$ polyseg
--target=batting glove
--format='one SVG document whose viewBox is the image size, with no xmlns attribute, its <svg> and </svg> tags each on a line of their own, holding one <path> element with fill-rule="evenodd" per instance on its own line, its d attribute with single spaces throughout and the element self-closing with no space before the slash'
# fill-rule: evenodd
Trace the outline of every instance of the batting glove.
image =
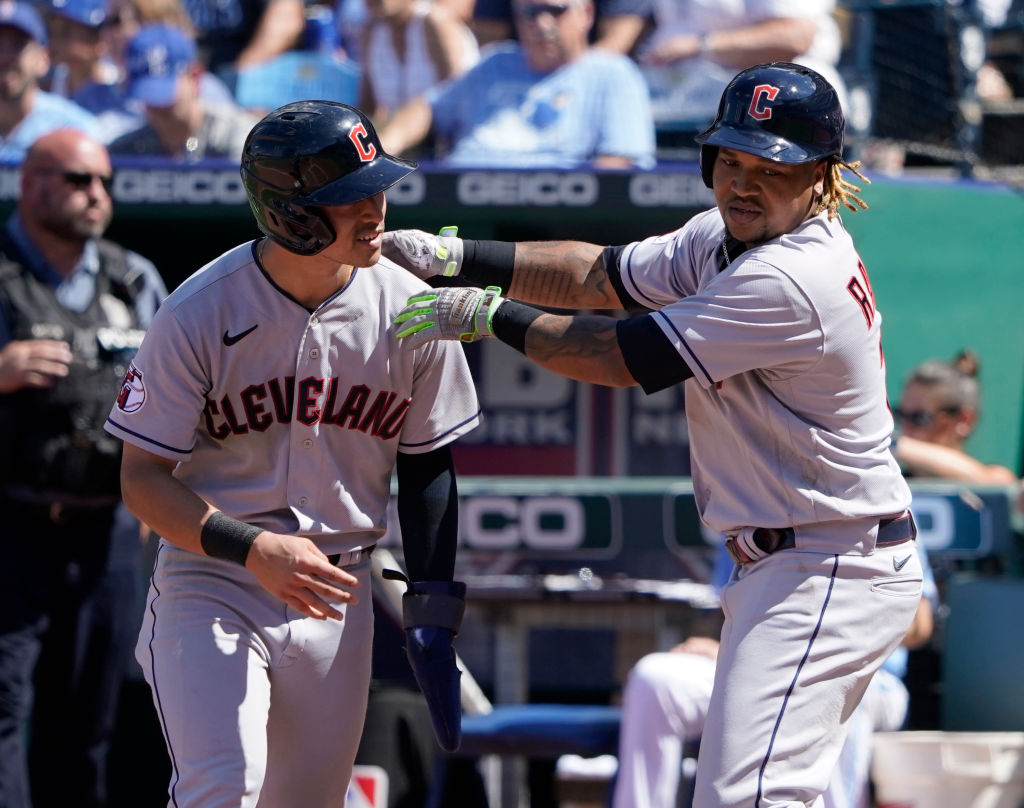
<svg viewBox="0 0 1024 808">
<path fill-rule="evenodd" d="M 404 581 L 409 588 L 403 596 L 403 627 L 405 632 L 407 656 L 414 675 L 427 704 L 436 738 L 443 750 L 450 752 L 457 750 L 461 741 L 461 672 L 457 665 L 453 642 L 458 633 L 465 610 L 466 584 L 454 581 L 427 581 L 411 582 L 397 570 L 383 570 L 384 578 Z"/>
<path fill-rule="evenodd" d="M 432 340 L 459 340 L 463 342 L 470 342 L 493 336 L 492 323 L 494 313 L 504 301 L 497 286 L 484 289 L 469 287 L 447 287 L 413 296 L 395 319 L 395 325 L 404 327 L 396 335 L 416 349 Z"/>
<path fill-rule="evenodd" d="M 463 240 L 457 237 L 458 226 L 449 226 L 441 229 L 438 236 L 414 229 L 405 229 L 385 232 L 383 237 L 382 254 L 422 280 L 435 276 L 454 276 L 459 274 L 463 258 Z"/>
</svg>

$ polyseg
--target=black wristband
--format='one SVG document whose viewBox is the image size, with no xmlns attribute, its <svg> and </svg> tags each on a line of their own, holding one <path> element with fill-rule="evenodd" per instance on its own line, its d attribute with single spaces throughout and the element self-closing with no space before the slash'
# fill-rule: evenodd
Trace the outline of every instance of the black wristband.
<svg viewBox="0 0 1024 808">
<path fill-rule="evenodd" d="M 526 355 L 525 345 L 526 333 L 532 323 L 545 312 L 522 303 L 505 299 L 498 307 L 491 320 L 491 330 L 498 339 Z"/>
<path fill-rule="evenodd" d="M 202 549 L 208 556 L 236 562 L 244 567 L 250 549 L 255 539 L 264 530 L 233 518 L 218 510 L 211 514 L 202 527 L 200 536 Z"/>
<path fill-rule="evenodd" d="M 463 258 L 458 277 L 482 288 L 497 286 L 507 294 L 513 278 L 515 255 L 515 242 L 463 239 Z"/>
</svg>

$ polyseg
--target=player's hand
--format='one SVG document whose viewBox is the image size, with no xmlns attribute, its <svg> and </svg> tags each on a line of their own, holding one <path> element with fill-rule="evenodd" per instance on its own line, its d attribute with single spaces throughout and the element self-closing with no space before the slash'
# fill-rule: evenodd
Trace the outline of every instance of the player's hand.
<svg viewBox="0 0 1024 808">
<path fill-rule="evenodd" d="M 713 660 L 717 659 L 719 648 L 719 642 L 713 638 L 697 636 L 692 636 L 672 648 L 672 652 L 693 654 L 707 657 Z"/>
<path fill-rule="evenodd" d="M 26 387 L 35 388 L 45 388 L 52 387 L 58 379 L 67 376 L 72 359 L 71 347 L 66 342 L 46 339 L 12 340 L 0 352 L 0 393 L 10 393 Z"/>
<path fill-rule="evenodd" d="M 419 278 L 424 280 L 434 276 L 454 276 L 459 274 L 463 257 L 463 240 L 457 237 L 457 226 L 443 227 L 438 236 L 415 229 L 404 229 L 384 232 L 382 250 L 383 256 L 396 263 Z"/>
<path fill-rule="evenodd" d="M 494 313 L 504 300 L 498 287 L 488 287 L 483 290 L 471 287 L 447 287 L 413 296 L 395 319 L 395 327 L 400 327 L 397 336 L 416 349 L 432 340 L 456 340 L 470 342 L 494 335 L 491 326 Z"/>
<path fill-rule="evenodd" d="M 245 565 L 266 590 L 303 614 L 314 618 L 342 620 L 344 616 L 331 602 L 351 604 L 358 603 L 358 598 L 350 589 L 360 585 L 356 577 L 332 565 L 322 551 L 310 539 L 264 531 L 257 536 L 250 549 Z"/>
</svg>

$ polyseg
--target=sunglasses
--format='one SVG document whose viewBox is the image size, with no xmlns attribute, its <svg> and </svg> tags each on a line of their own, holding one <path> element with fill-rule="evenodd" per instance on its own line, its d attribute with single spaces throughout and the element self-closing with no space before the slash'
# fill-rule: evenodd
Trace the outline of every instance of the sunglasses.
<svg viewBox="0 0 1024 808">
<path fill-rule="evenodd" d="M 113 175 L 86 172 L 68 171 L 63 171 L 56 169 L 42 169 L 46 173 L 54 173 L 59 175 L 63 180 L 67 184 L 76 190 L 86 190 L 90 188 L 94 180 L 98 179 L 108 194 L 112 191 L 113 183 Z"/>
<path fill-rule="evenodd" d="M 899 408 L 895 409 L 893 414 L 896 420 L 904 423 L 908 423 L 920 428 L 929 427 L 940 414 L 948 414 L 952 415 L 959 412 L 959 408 L 945 407 L 935 411 L 919 410 L 906 410 Z"/>
<path fill-rule="evenodd" d="M 549 14 L 556 19 L 561 17 L 570 9 L 570 5 L 561 5 L 542 3 L 537 3 L 519 7 L 516 12 L 519 17 L 530 20 L 535 20 L 543 14 Z"/>
</svg>

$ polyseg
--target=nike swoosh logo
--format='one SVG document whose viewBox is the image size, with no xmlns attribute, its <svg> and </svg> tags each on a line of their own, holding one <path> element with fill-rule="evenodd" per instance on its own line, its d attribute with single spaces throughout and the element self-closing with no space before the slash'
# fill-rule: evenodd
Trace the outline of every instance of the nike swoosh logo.
<svg viewBox="0 0 1024 808">
<path fill-rule="evenodd" d="M 225 346 L 232 346 L 254 331 L 259 326 L 256 324 L 246 330 L 234 335 L 229 335 L 228 331 L 225 331 L 223 335 L 223 342 Z"/>
<path fill-rule="evenodd" d="M 893 564 L 895 571 L 900 572 L 912 556 L 912 554 L 905 556 L 905 559 L 899 560 L 893 559 Z"/>
</svg>

